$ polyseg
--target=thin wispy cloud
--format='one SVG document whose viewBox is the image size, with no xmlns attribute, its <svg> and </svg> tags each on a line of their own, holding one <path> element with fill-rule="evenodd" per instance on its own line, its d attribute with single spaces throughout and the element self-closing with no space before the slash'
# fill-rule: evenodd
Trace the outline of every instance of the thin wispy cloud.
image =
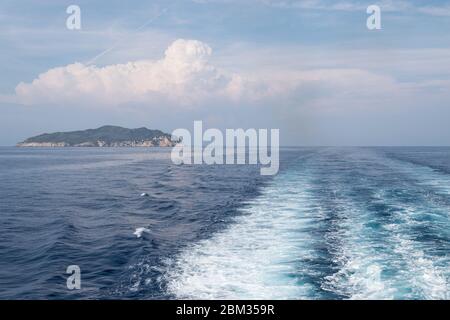
<svg viewBox="0 0 450 320">
<path fill-rule="evenodd" d="M 419 4 L 413 1 L 401 0 L 358 1 L 351 1 L 315 0 L 249 0 L 245 1 L 229 0 L 193 0 L 194 2 L 206 4 L 217 3 L 222 3 L 243 2 L 248 4 L 263 5 L 279 8 L 308 10 L 337 11 L 347 11 L 351 12 L 358 11 L 365 11 L 369 5 L 376 4 L 385 12 L 419 13 L 436 16 L 448 16 L 450 11 L 450 7 L 448 3 L 446 4 L 430 6 L 429 5 Z"/>
<path fill-rule="evenodd" d="M 440 6 L 442 7 L 436 6 L 427 6 L 419 8 L 418 11 L 422 13 L 436 16 L 449 17 L 450 17 L 450 5 L 446 5 L 448 6 Z"/>
</svg>

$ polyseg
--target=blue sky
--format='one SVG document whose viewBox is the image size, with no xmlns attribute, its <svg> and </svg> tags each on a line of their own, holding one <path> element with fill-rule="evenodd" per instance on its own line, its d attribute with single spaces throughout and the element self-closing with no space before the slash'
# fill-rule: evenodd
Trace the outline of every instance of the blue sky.
<svg viewBox="0 0 450 320">
<path fill-rule="evenodd" d="M 160 128 L 169 132 L 180 127 L 191 128 L 194 120 L 203 120 L 208 127 L 229 128 L 279 128 L 283 145 L 450 145 L 450 1 L 255 0 L 137 1 L 3 1 L 0 5 L 0 145 L 12 145 L 26 137 L 44 132 L 84 129 L 109 124 L 136 127 Z M 366 7 L 377 3 L 381 8 L 382 30 L 369 31 L 366 27 Z M 82 30 L 66 29 L 66 8 L 73 3 L 81 8 Z"/>
</svg>

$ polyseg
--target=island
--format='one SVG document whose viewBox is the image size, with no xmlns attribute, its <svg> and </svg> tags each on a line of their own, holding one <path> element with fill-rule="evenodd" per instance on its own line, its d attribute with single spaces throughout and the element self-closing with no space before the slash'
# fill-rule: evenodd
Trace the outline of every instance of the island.
<svg viewBox="0 0 450 320">
<path fill-rule="evenodd" d="M 106 125 L 96 129 L 91 129 L 79 131 L 65 132 L 47 133 L 29 138 L 24 141 L 17 144 L 18 147 L 172 147 L 180 141 L 173 140 L 171 135 L 158 130 L 152 130 L 144 127 L 135 129 L 130 129 L 117 126 Z"/>
</svg>

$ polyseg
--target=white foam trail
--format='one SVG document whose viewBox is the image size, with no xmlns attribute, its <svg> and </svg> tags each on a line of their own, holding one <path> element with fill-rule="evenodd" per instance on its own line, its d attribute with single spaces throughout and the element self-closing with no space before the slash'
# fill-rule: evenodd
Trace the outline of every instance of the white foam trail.
<svg viewBox="0 0 450 320">
<path fill-rule="evenodd" d="M 440 257 L 427 255 L 423 244 L 413 239 L 413 228 L 421 224 L 420 218 L 432 214 L 435 222 L 447 223 L 445 210 L 434 202 L 426 200 L 422 203 L 408 204 L 401 199 L 401 195 L 392 194 L 392 189 L 388 196 L 387 190 L 379 189 L 376 194 L 377 200 L 372 200 L 371 205 L 378 202 L 391 209 L 395 219 L 392 223 L 383 225 L 377 230 L 372 230 L 365 228 L 365 223 L 375 220 L 369 216 L 365 206 L 351 203 L 350 199 L 341 199 L 344 216 L 338 220 L 340 233 L 345 233 L 337 237 L 344 240 L 337 250 L 337 262 L 341 264 L 340 270 L 331 277 L 327 277 L 323 288 L 349 295 L 353 299 L 449 299 L 448 274 L 448 257 Z M 426 190 L 437 185 L 439 191 L 445 190 L 449 184 L 436 182 L 448 182 L 445 176 L 441 176 L 428 168 L 401 163 L 387 159 L 375 159 L 379 163 L 385 163 L 395 172 L 401 172 L 424 186 Z M 403 181 L 404 185 L 395 185 L 396 189 L 400 188 L 404 190 L 414 192 L 414 187 Z M 433 223 L 429 221 L 424 223 Z M 363 252 L 367 253 L 361 256 Z"/>
<path fill-rule="evenodd" d="M 425 200 L 423 204 L 407 204 L 396 191 L 417 192 L 411 185 L 401 183 L 403 174 L 411 177 L 413 181 L 423 181 L 429 188 L 435 180 L 445 182 L 446 178 L 439 176 L 427 169 L 414 169 L 373 154 L 365 154 L 356 152 L 338 160 L 355 161 L 355 165 L 364 162 L 374 167 L 378 166 L 383 174 L 400 174 L 395 186 L 384 189 L 382 180 L 371 180 L 363 174 L 357 188 L 352 188 L 339 172 L 341 163 L 330 169 L 331 179 L 326 179 L 327 185 L 311 184 L 322 177 L 315 175 L 315 170 L 323 170 L 323 161 L 315 168 L 313 162 L 280 174 L 244 212 L 229 228 L 185 250 L 169 264 L 166 276 L 168 292 L 179 298 L 194 299 L 283 299 L 322 298 L 329 292 L 351 299 L 449 299 L 448 280 L 449 276 L 448 257 L 437 257 L 427 253 L 426 244 L 412 238 L 412 231 L 420 219 L 416 219 L 416 215 L 429 214 L 432 210 L 441 223 L 448 223 L 448 215 L 439 203 Z M 333 260 L 328 263 L 337 267 L 337 271 L 324 277 L 314 264 L 320 254 L 316 248 L 325 246 L 332 254 Z M 330 202 L 329 194 L 318 195 L 321 187 L 334 191 L 335 199 Z M 332 225 L 325 231 L 317 227 L 331 215 L 336 217 L 327 221 Z M 371 189 L 372 195 L 359 198 L 359 187 Z M 390 210 L 389 214 L 370 208 L 377 205 L 384 206 L 384 210 Z M 446 188 L 444 183 L 438 189 L 445 192 Z M 316 285 L 306 279 L 315 279 Z M 316 287 L 319 278 L 321 288 Z M 324 204 L 325 199 L 329 203 L 327 208 Z"/>
<path fill-rule="evenodd" d="M 406 263 L 407 270 L 404 272 L 409 275 L 409 282 L 411 283 L 412 295 L 423 299 L 450 299 L 450 293 L 449 283 L 450 273 L 450 259 L 448 255 L 440 256 L 431 256 L 426 254 L 426 251 L 421 244 L 411 238 L 411 231 L 413 227 L 420 227 L 423 218 L 433 216 L 425 223 L 435 223 L 443 226 L 448 224 L 449 212 L 441 204 L 437 204 L 432 197 L 425 197 L 425 202 L 419 205 L 399 204 L 395 202 L 395 199 L 383 199 L 388 205 L 396 205 L 401 214 L 399 214 L 397 223 L 385 226 L 389 231 L 395 244 L 394 252 L 403 258 Z M 450 194 L 450 178 L 446 175 L 440 173 L 428 167 L 394 160 L 390 160 L 389 165 L 399 171 L 414 179 L 419 186 L 424 186 L 424 190 L 431 188 L 435 191 L 444 194 Z M 441 231 L 443 236 L 447 238 L 449 230 L 444 227 Z"/>
<path fill-rule="evenodd" d="M 150 230 L 146 228 L 142 227 L 139 228 L 136 228 L 135 233 L 134 231 L 133 235 L 136 235 L 137 238 L 143 237 L 141 236 L 145 233 L 150 233 Z"/>
<path fill-rule="evenodd" d="M 299 299 L 313 296 L 311 285 L 300 280 L 298 275 L 308 271 L 299 269 L 299 260 L 311 258 L 314 253 L 310 246 L 312 239 L 304 238 L 307 234 L 306 230 L 314 221 L 298 208 L 308 208 L 308 195 L 301 190 L 306 187 L 298 175 L 276 177 L 274 185 L 265 189 L 263 194 L 245 210 L 246 215 L 241 216 L 226 230 L 185 250 L 169 269 L 166 276 L 168 281 L 168 291 L 180 298 L 197 299 Z"/>
<path fill-rule="evenodd" d="M 322 207 L 321 200 L 313 190 L 309 180 L 316 178 L 304 167 L 299 171 L 290 171 L 275 178 L 274 184 L 266 188 L 261 196 L 253 202 L 247 210 L 248 215 L 237 218 L 236 223 L 226 230 L 184 251 L 170 268 L 167 274 L 168 282 L 168 291 L 179 298 L 198 299 L 300 299 L 323 298 L 326 291 L 352 299 L 393 299 L 395 291 L 393 284 L 382 276 L 387 258 L 379 255 L 371 242 L 367 241 L 365 223 L 368 218 L 351 203 L 350 199 L 345 199 L 340 203 L 336 203 L 342 210 L 342 216 L 336 220 L 335 232 L 329 231 L 326 240 L 322 230 L 318 233 L 318 227 L 331 213 Z M 330 266 L 333 262 L 341 268 L 336 273 L 321 280 L 322 289 L 305 280 L 322 276 L 314 263 L 320 254 L 316 249 L 325 245 L 334 251 L 335 261 L 329 261 Z"/>
<path fill-rule="evenodd" d="M 360 210 L 357 205 L 353 204 L 350 199 L 342 199 L 337 205 L 340 209 L 340 218 L 335 221 L 334 232 L 330 232 L 328 236 L 328 242 L 330 247 L 334 247 L 334 262 L 339 266 L 339 270 L 335 273 L 329 276 L 325 277 L 322 287 L 325 290 L 333 292 L 350 299 L 361 300 L 371 299 L 382 300 L 394 299 L 397 290 L 393 282 L 382 274 L 386 271 L 390 257 L 376 248 L 377 244 L 370 241 L 372 231 L 366 225 L 370 218 L 365 210 Z"/>
<path fill-rule="evenodd" d="M 450 298 L 450 292 L 446 275 L 448 275 L 448 257 L 436 258 L 427 257 L 424 251 L 417 242 L 409 238 L 409 229 L 416 223 L 410 218 L 418 208 L 406 208 L 400 223 L 388 225 L 386 228 L 391 231 L 391 236 L 394 243 L 394 252 L 405 261 L 406 267 L 403 273 L 410 285 L 412 292 L 405 298 L 416 298 L 437 300 Z M 440 267 L 439 265 L 447 266 L 447 267 Z"/>
<path fill-rule="evenodd" d="M 426 257 L 423 251 L 417 249 L 415 244 L 413 241 L 405 239 L 399 239 L 399 244 L 395 251 L 406 259 L 409 272 L 411 273 L 411 280 L 413 287 L 413 291 L 415 295 L 423 299 L 440 300 L 446 300 L 450 298 L 448 284 L 445 275 L 445 269 L 437 267 L 434 261 Z"/>
</svg>

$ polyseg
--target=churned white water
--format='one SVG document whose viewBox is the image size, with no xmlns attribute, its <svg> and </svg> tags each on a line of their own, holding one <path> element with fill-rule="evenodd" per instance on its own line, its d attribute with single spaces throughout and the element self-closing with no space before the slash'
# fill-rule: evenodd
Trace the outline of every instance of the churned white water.
<svg viewBox="0 0 450 320">
<path fill-rule="evenodd" d="M 444 183 L 434 185 L 432 181 L 445 182 L 448 178 L 424 167 L 383 158 L 374 152 L 342 153 L 337 154 L 331 151 L 319 153 L 312 158 L 304 159 L 280 174 L 262 190 L 261 194 L 247 205 L 231 226 L 207 239 L 188 247 L 168 264 L 166 275 L 168 292 L 178 298 L 191 299 L 304 299 L 327 298 L 360 299 L 449 299 L 448 272 L 449 263 L 444 244 L 435 248 L 422 234 L 426 232 L 437 236 L 447 237 L 445 225 L 448 224 L 448 203 L 435 202 L 437 197 L 445 197 L 448 186 Z M 422 233 L 417 228 L 425 228 Z"/>
</svg>

